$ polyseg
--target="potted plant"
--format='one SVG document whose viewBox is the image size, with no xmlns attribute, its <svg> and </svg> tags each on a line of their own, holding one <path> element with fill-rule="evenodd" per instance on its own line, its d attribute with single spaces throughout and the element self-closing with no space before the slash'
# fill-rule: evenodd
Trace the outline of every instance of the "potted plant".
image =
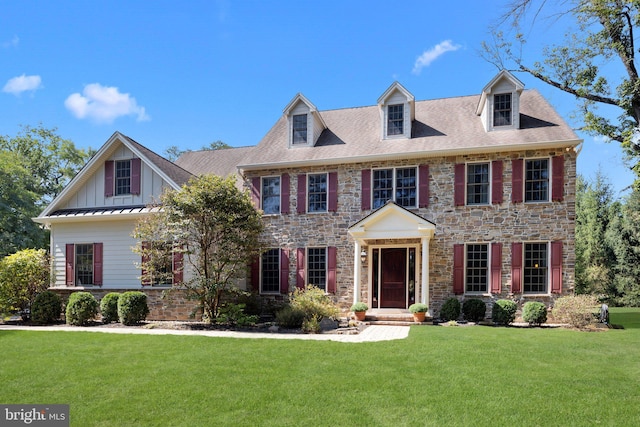
<svg viewBox="0 0 640 427">
<path fill-rule="evenodd" d="M 426 312 L 428 311 L 428 307 L 426 304 L 420 303 L 416 303 L 409 306 L 409 311 L 413 314 L 414 320 L 414 321 L 419 322 L 421 323 L 425 321 Z"/>
<path fill-rule="evenodd" d="M 356 302 L 351 306 L 351 310 L 353 311 L 355 315 L 357 320 L 362 321 L 366 320 L 365 319 L 367 309 L 368 311 L 368 306 L 366 303 L 362 302 Z"/>
</svg>

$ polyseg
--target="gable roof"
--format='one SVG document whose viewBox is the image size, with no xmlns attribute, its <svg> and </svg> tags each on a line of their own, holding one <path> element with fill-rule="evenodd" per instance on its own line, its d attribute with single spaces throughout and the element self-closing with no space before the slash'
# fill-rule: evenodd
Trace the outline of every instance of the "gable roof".
<svg viewBox="0 0 640 427">
<path fill-rule="evenodd" d="M 238 174 L 237 166 L 254 147 L 239 147 L 233 148 L 214 150 L 188 151 L 183 153 L 175 162 L 176 165 L 188 171 L 192 174 L 197 176 L 207 174 L 214 174 L 223 177 L 233 175 L 237 176 L 240 187 L 242 182 L 241 178 Z"/>
<path fill-rule="evenodd" d="M 356 239 L 362 241 L 369 239 L 402 238 L 418 238 L 425 237 L 432 238 L 435 232 L 435 223 L 426 219 L 421 216 L 414 213 L 392 201 L 388 201 L 387 203 L 363 218 L 348 228 L 348 233 Z"/>
<path fill-rule="evenodd" d="M 379 130 L 380 121 L 379 106 L 372 106 L 323 111 L 319 112 L 327 126 L 313 147 L 299 147 L 289 150 L 287 142 L 287 118 L 282 116 L 254 149 L 249 152 L 238 167 L 242 170 L 257 170 L 266 168 L 340 164 L 367 161 L 416 158 L 432 156 L 461 155 L 485 152 L 495 152 L 575 146 L 580 143 L 580 139 L 545 99 L 535 90 L 524 90 L 520 98 L 521 127 L 517 129 L 485 132 L 480 119 L 475 114 L 480 95 L 458 97 L 415 102 L 415 119 L 412 124 L 412 139 L 382 140 Z"/>
<path fill-rule="evenodd" d="M 491 94 L 495 86 L 502 80 L 506 80 L 515 88 L 516 92 L 521 93 L 524 89 L 524 84 L 518 79 L 510 72 L 504 69 L 503 69 L 483 88 L 476 110 L 476 114 L 481 115 L 483 109 L 488 95 Z"/>
</svg>

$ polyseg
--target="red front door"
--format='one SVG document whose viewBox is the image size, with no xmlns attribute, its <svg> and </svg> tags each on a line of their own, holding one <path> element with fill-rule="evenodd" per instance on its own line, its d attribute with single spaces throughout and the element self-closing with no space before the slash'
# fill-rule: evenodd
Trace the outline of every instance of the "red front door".
<svg viewBox="0 0 640 427">
<path fill-rule="evenodd" d="M 406 260 L 407 248 L 383 248 L 381 251 L 381 269 L 380 308 L 406 308 L 406 274 L 407 264 Z"/>
</svg>

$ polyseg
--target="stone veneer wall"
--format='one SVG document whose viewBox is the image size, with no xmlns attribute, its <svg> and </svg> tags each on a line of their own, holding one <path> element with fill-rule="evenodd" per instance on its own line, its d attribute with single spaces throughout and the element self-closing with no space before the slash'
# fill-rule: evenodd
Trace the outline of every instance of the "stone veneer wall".
<svg viewBox="0 0 640 427">
<path fill-rule="evenodd" d="M 264 170 L 259 174 L 246 174 L 247 185 L 253 176 L 264 176 L 285 173 L 290 175 L 290 215 L 265 215 L 266 230 L 262 239 L 268 247 L 290 248 L 289 283 L 290 289 L 294 289 L 296 282 L 296 247 L 337 246 L 337 291 L 334 299 L 346 310 L 353 303 L 353 262 L 354 242 L 347 232 L 349 227 L 373 211 L 361 211 L 361 169 L 367 169 L 429 165 L 429 207 L 410 210 L 436 224 L 435 234 L 430 243 L 429 260 L 429 303 L 432 314 L 437 315 L 443 302 L 453 296 L 453 244 L 478 242 L 502 242 L 502 293 L 479 296 L 490 304 L 500 298 L 512 298 L 522 301 L 523 295 L 510 295 L 511 273 L 511 242 L 563 240 L 563 294 L 570 294 L 574 287 L 575 245 L 575 215 L 576 153 L 573 149 L 560 148 L 553 150 L 530 151 L 519 153 L 506 152 L 487 155 L 473 155 L 336 165 L 321 167 Z M 512 177 L 512 158 L 549 158 L 557 155 L 564 155 L 564 197 L 562 202 L 524 203 L 512 204 L 511 199 Z M 503 203 L 498 205 L 476 206 L 454 206 L 454 166 L 459 163 L 491 161 L 503 160 Z M 297 214 L 297 174 L 338 171 L 338 212 Z M 368 301 L 366 265 L 362 270 L 361 300 Z M 550 304 L 558 295 L 525 296 L 528 300 L 538 300 Z"/>
<path fill-rule="evenodd" d="M 55 288 L 49 288 L 61 296 L 65 305 L 68 300 L 69 295 L 74 292 L 81 291 L 89 292 L 99 301 L 108 293 L 114 292 L 121 293 L 128 291 L 143 291 L 147 296 L 147 301 L 150 312 L 146 320 L 190 321 L 195 320 L 200 320 L 199 314 L 195 319 L 190 317 L 190 314 L 196 305 L 194 301 L 188 300 L 183 290 L 174 290 L 170 298 L 162 299 L 163 289 L 144 288 L 140 289 L 114 289 L 92 288 L 82 288 L 78 289 L 70 288 Z"/>
</svg>

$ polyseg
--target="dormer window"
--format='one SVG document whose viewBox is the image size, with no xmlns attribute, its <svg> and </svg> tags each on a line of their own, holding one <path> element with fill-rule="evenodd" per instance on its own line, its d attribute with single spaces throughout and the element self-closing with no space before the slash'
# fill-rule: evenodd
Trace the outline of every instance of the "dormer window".
<svg viewBox="0 0 640 427">
<path fill-rule="evenodd" d="M 308 123 L 307 114 L 300 114 L 296 115 L 293 115 L 292 122 L 292 144 L 307 144 L 307 127 Z"/>
<path fill-rule="evenodd" d="M 388 117 L 387 130 L 387 135 L 391 136 L 394 135 L 402 135 L 404 132 L 404 104 L 397 104 L 395 105 L 389 105 L 387 117 Z"/>
<path fill-rule="evenodd" d="M 512 123 L 512 112 L 511 93 L 507 93 L 505 94 L 498 94 L 494 95 L 493 122 L 493 126 L 510 126 Z"/>
</svg>

